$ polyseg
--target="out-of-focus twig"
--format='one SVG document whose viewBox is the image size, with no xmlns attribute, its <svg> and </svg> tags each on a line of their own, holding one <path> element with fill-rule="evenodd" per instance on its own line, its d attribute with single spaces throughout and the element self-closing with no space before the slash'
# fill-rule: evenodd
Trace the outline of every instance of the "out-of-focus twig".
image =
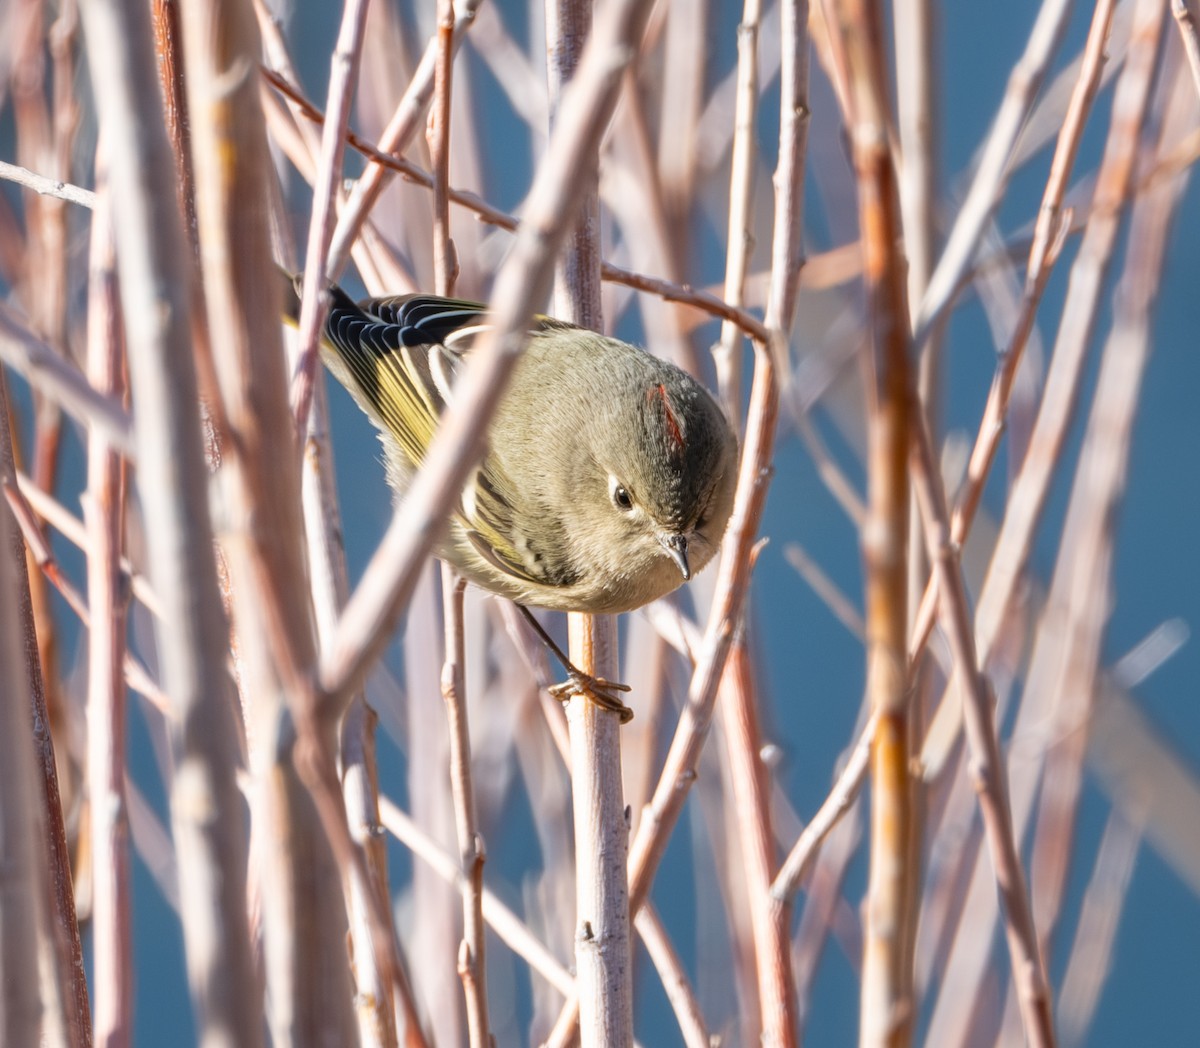
<svg viewBox="0 0 1200 1048">
<path fill-rule="evenodd" d="M 268 182 L 273 177 L 254 68 L 261 44 L 251 7 L 226 0 L 197 0 L 181 9 L 207 327 L 225 421 L 218 451 L 223 495 L 219 551 L 226 566 L 252 777 L 257 887 L 261 904 L 268 1023 L 275 1041 L 309 1038 L 343 1044 L 356 1038 L 351 979 L 345 956 L 346 904 L 354 879 L 370 876 L 349 832 L 336 766 L 336 721 L 323 717 L 310 677 L 318 659 L 301 510 L 299 443 L 290 407 L 280 322 L 280 281 L 272 264 Z M 385 918 L 371 922 L 379 966 L 391 974 L 398 970 Z"/>
<path fill-rule="evenodd" d="M 89 668 L 87 709 L 88 775 L 92 839 L 92 923 L 95 981 L 95 1031 L 97 1043 L 114 1048 L 131 1043 L 133 1022 L 133 985 L 132 904 L 128 817 L 125 798 L 126 698 L 123 667 L 126 656 L 127 595 L 122 584 L 121 560 L 125 509 L 125 465 L 99 434 L 93 436 L 88 449 L 89 485 L 83 508 L 88 529 L 88 598 L 92 614 L 88 648 Z M 95 387 L 119 399 L 124 389 L 124 358 L 117 292 L 110 201 L 104 193 L 99 198 L 92 227 L 88 324 L 88 373 Z"/>
<path fill-rule="evenodd" d="M 94 390 L 79 370 L 35 335 L 5 307 L 0 304 L 0 357 L 41 392 L 54 399 L 66 410 L 81 421 L 100 430 L 113 447 L 131 458 L 135 455 L 132 423 L 129 414 L 119 402 Z"/>
<path fill-rule="evenodd" d="M 439 33 L 430 40 L 419 66 L 380 139 L 377 149 L 384 157 L 401 154 L 419 127 L 421 118 L 433 95 L 437 57 L 443 46 Z M 328 269 L 330 276 L 335 276 L 343 267 L 364 220 L 392 172 L 391 166 L 374 156 L 378 163 L 370 165 L 356 183 L 340 218 L 332 240 Z M 480 0 L 464 0 L 453 5 L 453 19 L 450 44 L 452 56 L 474 19 Z"/>
<path fill-rule="evenodd" d="M 1168 239 L 1186 175 L 1138 199 L 1133 208 L 1124 270 L 1114 293 L 1113 327 L 1103 351 L 1096 388 L 1072 491 L 1055 578 L 1065 602 L 1050 606 L 1065 624 L 1058 669 L 1049 682 L 1052 697 L 1049 734 L 1031 865 L 1039 931 L 1046 953 L 1059 915 L 1071 860 L 1090 720 L 1097 692 L 1103 641 L 1114 593 L 1115 526 L 1127 486 L 1134 427 L 1143 383 L 1153 344 L 1153 308 L 1164 269 Z M 1165 120 L 1164 134 L 1172 135 L 1179 130 L 1178 108 Z M 1195 100 L 1187 97 L 1188 122 Z"/>
<path fill-rule="evenodd" d="M 855 801 L 865 780 L 868 767 L 875 722 L 873 715 L 854 746 L 828 796 L 796 841 L 771 885 L 771 895 L 777 898 L 785 898 L 794 894 L 806 876 L 824 840 Z"/>
<path fill-rule="evenodd" d="M 63 505 L 36 485 L 26 474 L 17 471 L 18 491 L 36 514 L 71 542 L 78 549 L 85 550 L 87 546 L 87 532 L 83 521 L 69 512 Z M 147 578 L 138 572 L 130 561 L 123 556 L 121 562 L 122 571 L 134 597 L 155 615 L 161 615 L 161 608 Z"/>
<path fill-rule="evenodd" d="M 939 316 L 950 304 L 961 273 L 971 263 L 986 223 L 999 204 L 1011 172 L 1010 164 L 1018 137 L 1042 83 L 1065 26 L 1071 7 L 1070 0 L 1044 0 L 1022 55 L 1010 73 L 1007 89 L 982 151 L 977 169 L 919 307 L 915 310 L 914 339 L 918 345 L 922 344 Z"/>
<path fill-rule="evenodd" d="M 752 220 L 754 164 L 756 149 L 755 121 L 759 93 L 758 72 L 759 25 L 761 18 L 761 0 L 745 0 L 738 35 L 737 85 L 731 167 L 724 290 L 723 297 L 731 306 L 742 307 L 750 257 L 753 247 Z M 740 426 L 741 405 L 742 333 L 730 320 L 722 322 L 720 340 L 712 350 L 717 367 L 718 387 L 727 418 L 734 427 Z"/>
<path fill-rule="evenodd" d="M 1128 895 L 1128 890 L 1142 838 L 1142 825 L 1140 819 L 1131 820 L 1126 814 L 1114 811 L 1109 817 L 1096 858 L 1091 878 L 1084 893 L 1074 940 L 1063 981 L 1058 1008 L 1064 1043 L 1068 1045 L 1082 1045 L 1101 995 L 1104 982 L 1113 965 L 1116 934 Z"/>
<path fill-rule="evenodd" d="M 1025 288 L 1014 333 L 1001 357 L 972 451 L 966 482 L 956 501 L 951 520 L 951 541 L 960 546 L 966 541 L 999 445 L 1018 369 L 1035 322 L 1037 311 L 1064 236 L 1062 202 L 1104 66 L 1104 51 L 1116 0 L 1099 0 L 1095 10 L 1078 79 L 1068 105 L 1038 215 L 1026 273 Z M 921 601 L 910 644 L 910 657 L 914 659 L 925 646 L 936 615 L 936 594 L 931 580 Z"/>
<path fill-rule="evenodd" d="M 166 688 L 174 703 L 175 774 L 172 789 L 172 819 L 184 905 L 183 920 L 198 1039 L 213 1045 L 260 1045 L 262 1006 L 246 933 L 245 888 L 246 853 L 239 796 L 234 778 L 238 757 L 233 728 L 233 696 L 225 666 L 225 626 L 211 556 L 212 540 L 190 340 L 187 253 L 175 196 L 176 171 L 162 124 L 148 11 L 138 6 L 98 0 L 83 5 L 91 74 L 110 158 L 110 181 L 138 451 L 137 476 L 154 584 L 164 601 L 164 614 L 157 622 Z"/>
<path fill-rule="evenodd" d="M 36 660 L 36 650 L 24 650 L 18 611 L 21 604 L 13 554 L 23 555 L 13 540 L 11 516 L 6 505 L 0 501 L 0 664 L 3 668 L 5 701 L 0 704 L 0 746 L 3 752 L 0 761 L 0 850 L 6 858 L 0 873 L 0 966 L 4 974 L 3 1006 L 0 1010 L 0 1039 L 7 1044 L 39 1044 L 42 1038 L 42 1006 L 37 959 L 42 950 L 39 942 L 44 929 L 41 880 L 44 875 L 38 843 L 39 819 L 33 755 L 30 746 L 30 697 L 28 685 L 29 658 Z M 9 426 L 6 395 L 1 425 L 7 430 Z"/>
<path fill-rule="evenodd" d="M 689 1048 L 710 1048 L 712 1042 L 699 1004 L 688 981 L 686 968 L 674 949 L 656 909 L 649 903 L 645 903 L 635 917 L 635 926 L 661 978 L 664 990 L 674 1010 L 685 1045 Z"/>
<path fill-rule="evenodd" d="M 562 995 L 567 996 L 574 991 L 574 977 L 534 935 L 518 916 L 488 889 L 483 888 L 482 903 L 484 918 L 497 936 Z M 464 895 L 471 889 L 463 878 L 461 865 L 443 850 L 405 813 L 385 796 L 379 800 L 383 826 L 417 856 L 427 863 L 445 880 L 455 885 Z"/>
<path fill-rule="evenodd" d="M 1171 0 L 1171 10 L 1179 29 L 1188 64 L 1197 93 L 1200 94 L 1200 39 L 1198 35 L 1195 15 L 1187 0 Z"/>
<path fill-rule="evenodd" d="M 1014 832 L 1006 775 L 999 744 L 991 691 L 979 665 L 957 549 L 952 543 L 945 498 L 927 430 L 922 425 L 915 435 L 912 463 L 914 488 L 919 501 L 930 562 L 938 580 L 941 619 L 949 638 L 962 697 L 964 723 L 971 754 L 971 771 L 980 806 L 998 893 L 1002 898 L 1011 967 L 1026 1040 L 1038 1048 L 1053 1048 L 1055 1041 L 1050 988 L 1035 928 L 1027 885 Z"/>
</svg>

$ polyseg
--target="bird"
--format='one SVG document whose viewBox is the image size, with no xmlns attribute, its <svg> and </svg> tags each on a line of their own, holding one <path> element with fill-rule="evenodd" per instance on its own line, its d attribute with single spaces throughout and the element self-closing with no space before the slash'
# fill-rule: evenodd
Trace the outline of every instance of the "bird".
<svg viewBox="0 0 1200 1048">
<path fill-rule="evenodd" d="M 572 665 L 527 610 L 532 607 L 572 612 L 616 613 L 634 610 L 670 593 L 704 567 L 715 555 L 731 514 L 737 468 L 737 439 L 720 406 L 702 385 L 686 372 L 632 344 L 539 314 L 528 329 L 528 342 L 487 430 L 486 452 L 466 481 L 435 552 L 471 583 L 515 602 L 564 665 L 571 680 L 554 692 L 560 697 L 583 688 L 625 718 L 626 706 L 603 692 L 625 687 L 587 676 Z M 484 304 L 420 293 L 355 300 L 331 281 L 321 344 L 322 360 L 380 432 L 388 484 L 401 495 L 420 466 L 462 370 L 490 321 Z M 300 280 L 293 276 L 286 312 L 293 323 L 298 316 Z"/>
</svg>

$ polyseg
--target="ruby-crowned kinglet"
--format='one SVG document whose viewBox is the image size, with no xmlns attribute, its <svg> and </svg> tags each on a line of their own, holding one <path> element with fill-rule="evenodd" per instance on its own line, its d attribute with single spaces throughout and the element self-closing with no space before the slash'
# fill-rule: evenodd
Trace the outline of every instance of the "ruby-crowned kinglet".
<svg viewBox="0 0 1200 1048">
<path fill-rule="evenodd" d="M 488 429 L 486 454 L 465 487 L 438 554 L 474 584 L 521 604 L 561 610 L 602 613 L 632 610 L 671 592 L 707 564 L 716 551 L 731 512 L 737 464 L 736 438 L 714 399 L 687 373 L 629 344 L 546 317 L 537 317 L 506 393 Z M 390 484 L 401 493 L 421 462 L 465 357 L 488 321 L 483 305 L 422 294 L 366 300 L 357 305 L 333 284 L 321 351 L 326 364 L 380 430 Z"/>
</svg>

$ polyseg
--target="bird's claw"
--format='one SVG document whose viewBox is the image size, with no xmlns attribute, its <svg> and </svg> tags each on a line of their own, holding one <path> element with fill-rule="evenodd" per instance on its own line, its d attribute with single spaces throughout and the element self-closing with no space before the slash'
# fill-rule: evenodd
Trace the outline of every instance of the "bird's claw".
<svg viewBox="0 0 1200 1048">
<path fill-rule="evenodd" d="M 628 723 L 634 716 L 633 710 L 626 706 L 615 693 L 632 691 L 629 685 L 598 678 L 575 669 L 569 672 L 567 681 L 551 686 L 548 690 L 552 697 L 564 703 L 577 695 L 589 698 L 598 705 L 617 714 L 622 724 Z"/>
</svg>

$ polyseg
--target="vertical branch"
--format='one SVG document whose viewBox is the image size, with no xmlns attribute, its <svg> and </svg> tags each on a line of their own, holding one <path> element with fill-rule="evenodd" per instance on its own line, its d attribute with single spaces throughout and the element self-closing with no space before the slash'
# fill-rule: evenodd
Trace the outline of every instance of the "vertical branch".
<svg viewBox="0 0 1200 1048">
<path fill-rule="evenodd" d="M 1101 299 L 1126 204 L 1132 189 L 1138 142 L 1146 123 L 1165 6 L 1152 0 L 1140 0 L 1134 10 L 1129 54 L 1115 89 L 1111 117 L 1088 220 L 1072 269 L 1058 328 L 1058 334 L 1032 436 L 1008 500 L 1005 514 L 975 611 L 974 628 L 980 663 L 984 668 L 1000 649 L 1003 626 L 1032 554 L 1033 542 L 1072 420 Z M 978 930 L 955 938 L 945 967 L 948 974 L 934 1008 L 929 1033 L 930 1043 L 956 1043 L 966 1036 L 969 1018 L 960 1005 L 978 994 L 991 961 L 990 936 Z M 1017 737 L 1042 738 L 1043 705 L 1029 699 L 1039 694 L 1061 655 L 1061 635 L 1053 627 L 1059 615 L 1043 616 L 1026 679 L 1025 694 L 1013 731 Z M 1028 823 L 1039 777 L 1031 774 L 1024 780 L 1010 779 L 1014 833 L 1021 840 Z M 992 875 L 981 859 L 976 861 L 966 902 L 980 918 L 980 905 L 993 906 Z M 1064 582 L 1052 581 L 1047 607 L 1061 606 Z M 1023 767 L 1035 766 L 1034 755 L 1026 749 L 1018 758 Z M 943 709 L 954 710 L 958 703 L 943 703 Z"/>
<path fill-rule="evenodd" d="M 465 996 L 470 1048 L 488 1048 L 491 1038 L 488 1016 L 484 920 L 482 910 L 485 849 L 478 827 L 473 782 L 465 670 L 463 599 L 466 583 L 451 566 L 443 564 L 441 574 L 445 631 L 445 655 L 441 686 L 448 721 L 450 756 L 450 772 L 462 883 L 463 935 L 458 954 L 458 970 Z M 449 160 L 454 44 L 454 13 L 452 0 L 439 0 L 434 104 L 428 136 L 434 180 L 433 253 L 437 294 L 452 296 L 458 270 L 449 222 Z"/>
<path fill-rule="evenodd" d="M 313 195 L 313 205 L 306 251 L 298 328 L 299 360 L 293 386 L 294 415 L 300 432 L 304 433 L 311 402 L 318 355 L 318 340 L 325 313 L 323 298 L 327 262 L 335 217 L 334 206 L 342 171 L 346 132 L 366 21 L 368 0 L 346 0 L 341 27 L 332 57 L 329 90 Z"/>
<path fill-rule="evenodd" d="M 434 73 L 434 106 L 431 112 L 428 140 L 433 178 L 433 252 L 435 292 L 443 296 L 452 296 L 458 275 L 458 265 L 450 232 L 449 201 L 450 127 L 452 97 L 454 42 L 454 6 L 452 0 L 439 0 Z"/>
<path fill-rule="evenodd" d="M 63 804 L 70 806 L 77 788 L 78 770 L 67 747 L 60 749 L 61 769 L 55 766 L 53 735 L 66 739 L 66 707 L 59 675 L 58 627 L 44 579 L 27 564 L 17 570 L 21 625 L 33 660 L 27 664 L 47 823 L 52 897 L 44 914 L 51 934 L 38 939 L 46 1015 L 43 1037 L 90 1038 L 87 990 L 81 966 L 68 841 L 62 815 Z M 71 178 L 71 156 L 78 110 L 73 92 L 77 7 L 68 1 L 47 28 L 55 9 L 40 3 L 10 5 L 11 66 L 8 78 L 17 158 L 65 182 Z M 19 293 L 28 308 L 32 328 L 53 347 L 55 356 L 68 357 L 68 267 L 67 216 L 64 202 L 51 196 L 25 194 L 25 252 L 19 272 Z M 31 470 L 43 487 L 55 487 L 63 428 L 60 407 L 35 384 L 32 388 L 34 417 Z"/>
<path fill-rule="evenodd" d="M 152 580 L 163 606 L 156 623 L 167 691 L 174 703 L 173 738 L 176 766 L 171 798 L 190 985 L 194 999 L 198 1041 L 209 1046 L 261 1044 L 262 1005 L 251 961 L 245 910 L 246 853 L 240 799 L 234 778 L 238 760 L 233 721 L 233 693 L 225 666 L 225 627 L 211 554 L 213 544 L 189 334 L 187 250 L 175 199 L 176 171 L 162 123 L 147 12 L 141 6 L 94 0 L 83 7 L 97 107 L 110 152 L 110 183 L 135 420 L 140 500 L 145 518 Z"/>
<path fill-rule="evenodd" d="M 1180 32 L 1182 41 L 1193 83 L 1198 94 L 1200 94 L 1200 35 L 1198 35 L 1196 19 L 1188 0 L 1171 0 L 1171 10 Z"/>
<path fill-rule="evenodd" d="M 117 1048 L 131 1042 L 133 1019 L 133 964 L 129 837 L 125 790 L 126 695 L 124 681 L 126 603 L 120 574 L 124 528 L 125 476 L 123 461 L 99 433 L 91 434 L 88 453 L 89 488 L 84 508 L 89 535 L 88 600 L 91 612 L 87 713 L 88 731 L 88 789 L 91 805 L 93 907 L 92 912 L 95 983 L 95 1035 L 97 1043 Z M 118 398 L 123 394 L 123 356 L 117 296 L 111 215 L 107 191 L 100 189 L 92 228 L 88 322 L 88 374 L 95 388 Z"/>
<path fill-rule="evenodd" d="M 936 258 L 937 238 L 936 204 L 939 113 L 936 89 L 938 74 L 934 5 L 930 0 L 899 0 L 892 19 L 896 70 L 899 197 L 908 270 L 907 289 L 909 302 L 921 302 L 928 285 Z M 942 364 L 943 325 L 937 325 L 928 335 L 917 359 L 917 410 L 928 422 L 936 442 L 942 413 Z M 919 775 L 909 778 L 913 818 L 908 865 L 911 874 L 905 906 L 904 951 L 912 954 L 915 949 L 921 862 L 927 794 Z M 912 622 L 930 574 L 924 546 L 919 539 L 918 507 L 910 499 L 907 577 L 907 619 Z M 910 706 L 909 749 L 918 748 L 922 737 L 929 692 L 934 684 L 933 667 L 927 662 L 913 660 L 913 696 Z"/>
<path fill-rule="evenodd" d="M 961 546 L 967 538 L 1004 431 L 1004 422 L 1017 375 L 1058 250 L 1063 233 L 1062 204 L 1088 116 L 1098 90 L 1105 57 L 1105 48 L 1115 7 L 1115 0 L 1098 0 L 1077 80 L 1067 107 L 1038 214 L 1019 313 L 1010 341 L 1002 354 L 968 464 L 966 482 L 951 517 L 951 541 Z M 910 649 L 914 656 L 925 646 L 936 612 L 936 594 L 930 581 L 917 612 Z"/>
<path fill-rule="evenodd" d="M 956 218 L 945 247 L 930 278 L 915 319 L 916 341 L 921 344 L 936 319 L 951 303 L 963 272 L 971 262 L 988 219 L 1000 202 L 1010 172 L 1010 164 L 1018 138 L 1060 39 L 1071 9 L 1070 0 L 1043 0 L 1024 52 L 1010 74 L 1007 90 L 982 151 L 976 173 Z"/>
<path fill-rule="evenodd" d="M 750 652 L 743 636 L 733 644 L 722 682 L 721 701 L 737 820 L 737 832 L 745 878 L 753 939 L 761 1025 L 760 1036 L 762 1043 L 783 1048 L 796 1045 L 795 997 L 790 959 L 790 906 L 770 894 L 770 886 L 778 863 L 771 817 L 771 783 L 760 756 L 762 743 L 756 690 Z"/>
<path fill-rule="evenodd" d="M 773 178 L 775 209 L 771 257 L 771 276 L 765 320 L 768 328 L 786 335 L 791 330 L 796 312 L 801 271 L 804 263 L 804 183 L 810 115 L 809 100 L 809 0 L 789 0 L 781 5 L 781 49 L 780 78 L 781 86 L 779 159 Z"/>
<path fill-rule="evenodd" d="M 862 1045 L 904 1045 L 912 1038 L 912 953 L 907 943 L 914 832 L 909 775 L 906 574 L 909 497 L 907 462 L 913 407 L 904 257 L 899 249 L 900 226 L 896 180 L 888 145 L 889 133 L 886 64 L 881 45 L 882 15 L 879 5 L 868 0 L 848 0 L 839 6 L 849 74 L 848 123 L 856 172 L 871 355 L 867 361 L 868 515 L 861 542 L 866 566 L 867 642 L 867 694 L 877 721 L 872 750 L 871 848 L 864 949 L 860 1039 Z"/>
<path fill-rule="evenodd" d="M 27 662 L 37 651 L 22 650 L 19 580 L 13 555 L 17 551 L 23 564 L 24 556 L 12 540 L 19 542 L 7 501 L 0 498 L 0 669 L 5 699 L 0 704 L 0 855 L 5 856 L 0 868 L 0 1043 L 29 1046 L 42 1042 L 42 1009 L 38 978 L 39 932 L 41 864 L 38 855 L 38 792 L 34 784 L 34 764 L 30 748 L 30 700 Z M 0 424 L 7 430 L 9 423 L 6 395 Z"/>
<path fill-rule="evenodd" d="M 557 262 L 555 274 L 555 314 L 564 320 L 597 330 L 602 328 L 600 296 L 600 268 L 601 258 L 598 177 L 594 174 L 574 188 L 578 203 L 577 217 Z M 592 26 L 593 0 L 546 0 L 547 66 L 551 103 L 551 127 L 556 126 L 559 119 L 561 98 L 564 88 L 575 74 Z"/>
<path fill-rule="evenodd" d="M 182 9 L 202 264 L 209 331 L 228 434 L 220 450 L 224 516 L 220 550 L 228 565 L 254 784 L 255 833 L 264 835 L 260 875 L 270 1025 L 275 1039 L 298 1044 L 353 1042 L 355 1034 L 350 977 L 345 958 L 346 915 L 343 897 L 363 865 L 350 837 L 335 767 L 336 720 L 319 716 L 307 676 L 317 656 L 300 511 L 299 458 L 287 388 L 279 320 L 279 280 L 270 262 L 269 195 L 266 186 L 271 173 L 256 74 L 260 43 L 251 9 L 239 2 L 197 0 Z"/>
<path fill-rule="evenodd" d="M 730 654 L 752 572 L 756 539 L 769 485 L 779 401 L 776 361 L 786 358 L 786 331 L 794 314 L 802 259 L 803 179 L 808 127 L 808 80 L 807 3 L 799 0 L 784 6 L 780 159 L 775 175 L 776 200 L 772 252 L 772 274 L 767 316 L 775 327 L 762 333 L 764 343 L 755 342 L 755 364 L 733 509 L 723 542 L 709 619 L 697 655 L 686 702 L 659 777 L 629 849 L 630 907 L 635 914 L 647 897 L 671 833 L 683 809 L 710 726 L 718 689 Z M 567 1001 L 549 1044 L 564 1045 L 574 1029 L 579 1001 Z"/>
<path fill-rule="evenodd" d="M 190 243 L 195 247 L 196 227 L 195 196 L 190 159 L 190 126 L 185 88 L 179 8 L 179 0 L 151 0 L 152 21 L 156 56 L 160 81 L 163 91 L 163 109 L 173 153 L 177 159 L 179 178 L 179 194 L 183 210 L 185 233 Z"/>
<path fill-rule="evenodd" d="M 393 1048 L 397 1043 L 396 1018 L 398 1009 L 404 1018 L 405 1048 L 423 1048 L 425 1041 L 408 974 L 393 925 L 388 884 L 386 848 L 380 832 L 379 795 L 375 754 L 375 715 L 360 692 L 353 695 L 341 724 L 340 749 L 343 794 L 347 831 L 357 858 L 353 861 L 347 903 L 359 1034 L 363 1048 Z M 302 463 L 302 494 L 317 633 L 321 645 L 327 646 L 336 630 L 338 615 L 347 598 L 348 584 L 332 468 L 332 454 L 328 431 L 328 411 L 323 384 L 316 384 Z"/>
<path fill-rule="evenodd" d="M 1153 307 L 1163 273 L 1167 239 L 1182 186 L 1176 178 L 1138 199 L 1132 210 L 1125 267 L 1113 297 L 1113 325 L 1102 354 L 1096 388 L 1074 481 L 1062 546 L 1065 625 L 1061 661 L 1049 687 L 1053 711 L 1032 858 L 1039 933 L 1047 950 L 1057 923 L 1072 856 L 1084 761 L 1100 675 L 1104 632 L 1114 599 L 1112 572 L 1118 515 L 1127 486 L 1133 432 L 1144 375 L 1151 354 Z M 1167 134 L 1176 132 L 1168 120 Z"/>
<path fill-rule="evenodd" d="M 379 151 L 399 156 L 404 151 L 420 125 L 420 119 L 433 95 L 437 56 L 444 43 L 436 36 L 430 42 L 410 83 L 377 144 Z M 332 241 L 327 270 L 332 277 L 342 269 L 371 208 L 395 172 L 383 164 L 372 161 L 354 185 L 340 217 Z M 464 0 L 453 5 L 453 24 L 451 49 L 454 53 L 473 22 L 480 0 Z"/>
<path fill-rule="evenodd" d="M 722 708 L 754 946 L 763 1043 L 781 1046 L 796 1044 L 797 1029 L 790 952 L 790 905 L 769 892 L 778 863 L 771 817 L 769 778 L 760 758 L 762 741 L 752 662 L 744 632 L 739 630 L 724 671 Z M 791 325 L 802 258 L 803 209 L 801 196 L 806 122 L 807 64 L 806 5 L 787 1 L 781 8 L 781 81 L 780 160 L 775 176 L 775 216 L 768 324 L 784 339 Z M 757 53 L 760 4 L 747 0 L 740 30 L 725 296 L 731 304 L 740 307 L 751 246 L 751 195 L 758 86 Z M 733 420 L 740 418 L 740 333 L 726 320 L 716 357 L 723 404 Z"/>
<path fill-rule="evenodd" d="M 991 689 L 979 666 L 957 550 L 951 543 L 948 513 L 937 467 L 927 431 L 921 426 L 914 434 L 913 465 L 914 485 L 924 520 L 928 554 L 938 578 L 942 621 L 949 639 L 962 692 L 963 717 L 971 756 L 971 772 L 980 806 L 998 892 L 1002 900 L 1010 960 L 1027 1043 L 1037 1048 L 1053 1048 L 1055 1041 L 1050 988 L 1035 929 L 1027 885 L 1015 837 L 1007 781 L 999 744 Z"/>
<path fill-rule="evenodd" d="M 583 1046 L 631 1044 L 633 1022 L 630 917 L 626 871 L 628 839 L 621 780 L 619 716 L 596 705 L 587 694 L 576 694 L 569 702 L 567 713 L 571 743 L 576 867 L 576 966 L 580 997 Z M 560 318 L 594 330 L 602 330 L 600 291 L 600 223 L 597 166 L 592 165 L 588 177 L 574 188 L 578 199 L 575 218 L 557 262 L 555 276 L 555 312 Z M 560 118 L 563 89 L 575 75 L 592 25 L 592 0 L 546 0 L 546 30 L 552 130 Z M 579 669 L 598 678 L 617 679 L 618 664 L 616 617 L 568 614 L 569 655 Z"/>
<path fill-rule="evenodd" d="M 459 851 L 459 866 L 463 887 L 462 896 L 464 929 L 459 951 L 458 968 L 466 1000 L 469 1041 L 471 1048 L 488 1048 L 491 1041 L 488 1019 L 483 910 L 483 874 L 485 854 L 482 838 L 478 831 L 472 776 L 465 684 L 465 660 L 463 618 L 463 596 L 466 583 L 449 565 L 442 565 L 442 584 L 445 607 L 446 658 L 442 673 L 442 694 L 446 704 L 450 746 L 450 773 Z"/>
<path fill-rule="evenodd" d="M 744 288 L 753 244 L 752 225 L 754 161 L 757 143 L 754 132 L 759 86 L 758 63 L 759 27 L 761 16 L 761 0 L 745 0 L 741 21 L 738 27 L 738 64 L 730 180 L 730 197 L 726 244 L 726 267 L 723 298 L 728 304 L 740 308 L 744 303 Z M 741 352 L 744 335 L 730 319 L 722 323 L 719 343 L 713 349 L 719 392 L 726 416 L 736 431 L 741 423 Z"/>
</svg>

